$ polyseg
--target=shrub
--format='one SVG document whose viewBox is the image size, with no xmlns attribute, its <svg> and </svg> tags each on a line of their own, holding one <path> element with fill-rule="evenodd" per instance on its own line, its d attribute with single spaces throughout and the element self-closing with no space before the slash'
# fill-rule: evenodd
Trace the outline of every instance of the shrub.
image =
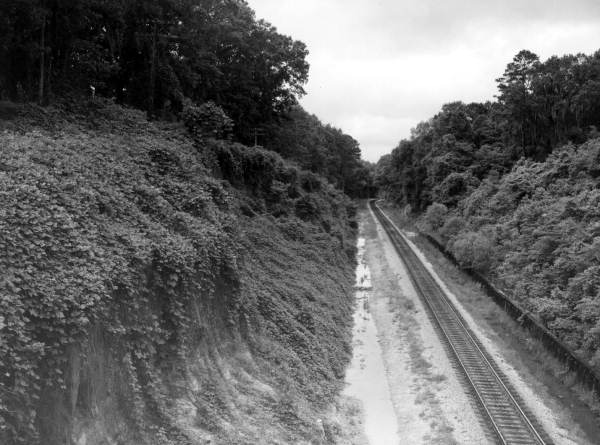
<svg viewBox="0 0 600 445">
<path fill-rule="evenodd" d="M 491 264 L 491 257 L 492 247 L 490 241 L 480 233 L 476 232 L 467 232 L 457 236 L 456 240 L 452 244 L 451 250 L 454 255 L 461 266 L 483 272 L 488 270 Z"/>
<path fill-rule="evenodd" d="M 467 223 L 463 218 L 455 216 L 448 218 L 440 230 L 440 234 L 446 243 L 453 240 L 454 236 L 455 237 L 466 227 Z"/>
<path fill-rule="evenodd" d="M 443 226 L 448 210 L 446 206 L 442 204 L 438 203 L 432 203 L 427 209 L 425 215 L 425 222 L 430 226 L 432 230 L 437 230 Z"/>
<path fill-rule="evenodd" d="M 227 139 L 231 136 L 233 128 L 233 122 L 227 115 L 221 107 L 210 101 L 198 106 L 189 101 L 184 106 L 182 114 L 182 119 L 188 129 L 196 138 L 203 139 L 211 138 L 216 139 Z"/>
<path fill-rule="evenodd" d="M 454 206 L 463 198 L 468 195 L 479 186 L 479 180 L 470 173 L 464 173 L 452 172 L 445 177 L 440 183 L 433 187 L 432 194 L 432 198 L 438 202 L 441 202 L 449 206 Z"/>
</svg>

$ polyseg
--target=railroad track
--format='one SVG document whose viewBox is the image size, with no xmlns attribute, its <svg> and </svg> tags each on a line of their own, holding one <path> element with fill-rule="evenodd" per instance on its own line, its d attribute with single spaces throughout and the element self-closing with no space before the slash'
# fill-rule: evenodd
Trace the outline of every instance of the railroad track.
<svg viewBox="0 0 600 445">
<path fill-rule="evenodd" d="M 552 445 L 552 442 L 492 358 L 482 345 L 436 281 L 411 248 L 401 233 L 372 199 L 369 204 L 391 240 L 393 245 L 407 267 L 411 282 L 424 303 L 440 337 L 462 377 L 465 384 L 480 408 L 480 414 L 499 444 L 510 445 Z"/>
</svg>

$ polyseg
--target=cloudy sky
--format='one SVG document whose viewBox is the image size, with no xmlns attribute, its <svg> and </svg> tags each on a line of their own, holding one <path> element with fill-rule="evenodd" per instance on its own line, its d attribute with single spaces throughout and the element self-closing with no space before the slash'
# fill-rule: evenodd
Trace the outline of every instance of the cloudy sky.
<svg viewBox="0 0 600 445">
<path fill-rule="evenodd" d="M 578 52 L 591 53 L 600 48 L 600 0 L 247 0 L 259 17 L 271 22 L 280 31 L 306 43 L 310 51 L 309 61 L 311 65 L 307 94 L 301 101 L 306 110 L 350 134 L 360 142 L 364 159 L 374 161 L 395 147 L 399 140 L 409 137 L 411 128 L 435 114 L 445 102 L 457 100 L 468 102 L 491 100 L 496 92 L 495 80 L 520 49 L 529 49 L 544 59 L 552 55 Z"/>
</svg>

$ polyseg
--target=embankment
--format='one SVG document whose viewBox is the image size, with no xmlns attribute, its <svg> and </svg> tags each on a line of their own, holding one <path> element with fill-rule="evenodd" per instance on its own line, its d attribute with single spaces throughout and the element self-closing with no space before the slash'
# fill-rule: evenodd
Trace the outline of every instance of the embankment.
<svg viewBox="0 0 600 445">
<path fill-rule="evenodd" d="M 321 178 L 289 165 L 276 154 L 223 141 L 194 142 L 179 124 L 149 123 L 140 112 L 97 101 L 88 105 L 47 108 L 21 107 L 0 125 L 0 297 L 0 442 L 9 445 L 20 443 L 136 444 L 257 443 L 301 443 L 335 434 L 336 426 L 325 418 L 323 426 L 315 421 L 341 387 L 350 354 L 355 225 L 355 205 Z"/>
</svg>

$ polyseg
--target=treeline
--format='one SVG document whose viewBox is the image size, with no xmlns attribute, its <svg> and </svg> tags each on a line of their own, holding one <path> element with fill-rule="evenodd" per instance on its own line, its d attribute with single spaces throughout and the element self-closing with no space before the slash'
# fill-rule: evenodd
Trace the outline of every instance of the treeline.
<svg viewBox="0 0 600 445">
<path fill-rule="evenodd" d="M 253 129 L 295 101 L 308 77 L 307 49 L 303 43 L 280 34 L 270 24 L 257 19 L 244 0 L 84 0 L 66 1 L 54 0 L 7 0 L 0 5 L 0 38 L 5 44 L 0 47 L 0 62 L 4 68 L 0 77 L 0 88 L 4 96 L 45 102 L 68 91 L 87 92 L 92 86 L 100 96 L 114 97 L 120 102 L 148 111 L 152 116 L 181 111 L 186 98 L 198 103 L 213 101 L 224 109 L 234 122 L 237 135 L 242 138 L 249 138 Z"/>
<path fill-rule="evenodd" d="M 581 54 L 553 57 L 542 63 L 537 56 L 529 51 L 521 51 L 507 67 L 503 76 L 497 79 L 499 92 L 498 100 L 493 102 L 465 104 L 461 102 L 446 104 L 438 114 L 428 121 L 418 125 L 409 140 L 403 140 L 390 154 L 379 161 L 376 175 L 378 184 L 396 201 L 411 205 L 416 210 L 423 210 L 434 202 L 452 206 L 478 186 L 481 181 L 490 174 L 504 174 L 521 158 L 544 160 L 554 148 L 570 141 L 577 144 L 597 135 L 597 127 L 600 123 L 600 51 L 590 56 Z"/>
<path fill-rule="evenodd" d="M 264 136 L 264 142 L 265 148 L 276 151 L 286 158 L 294 161 L 303 169 L 310 170 L 323 176 L 350 196 L 364 198 L 374 196 L 376 192 L 372 175 L 373 165 L 359 159 L 361 154 L 359 143 L 355 139 L 332 126 L 322 124 L 317 117 L 308 113 L 299 106 L 294 106 L 276 125 L 266 126 Z"/>
<path fill-rule="evenodd" d="M 564 342 L 587 358 L 600 370 L 600 141 L 596 126 L 600 124 L 599 96 L 600 76 L 600 54 L 554 57 L 542 63 L 532 52 L 522 51 L 514 59 L 498 82 L 499 90 L 498 101 L 481 104 L 465 104 L 458 102 L 445 105 L 435 117 L 416 128 L 410 140 L 403 141 L 377 164 L 375 180 L 388 198 L 419 213 L 421 228 L 439 238 L 463 265 L 485 273 L 507 290 L 542 321 Z"/>
<path fill-rule="evenodd" d="M 47 104 L 66 96 L 79 98 L 94 95 L 113 98 L 119 103 L 144 110 L 153 118 L 175 119 L 189 105 L 216 104 L 231 121 L 232 138 L 249 146 L 257 141 L 274 149 L 278 144 L 265 138 L 286 132 L 297 117 L 304 126 L 304 112 L 298 109 L 297 100 L 303 93 L 309 70 L 306 44 L 281 34 L 269 23 L 257 19 L 254 12 L 244 0 L 7 0 L 0 3 L 0 78 L 0 100 L 31 101 Z M 325 174 L 331 181 L 352 193 L 347 184 L 354 182 L 352 174 L 361 174 L 360 152 L 356 142 L 345 142 L 349 137 L 312 119 L 307 133 L 336 133 L 335 138 L 321 138 L 317 159 L 325 158 L 329 169 L 315 166 L 312 171 Z M 286 152 L 298 161 L 303 157 L 290 147 L 276 150 Z M 312 167 L 301 161 L 302 167 Z"/>
</svg>

